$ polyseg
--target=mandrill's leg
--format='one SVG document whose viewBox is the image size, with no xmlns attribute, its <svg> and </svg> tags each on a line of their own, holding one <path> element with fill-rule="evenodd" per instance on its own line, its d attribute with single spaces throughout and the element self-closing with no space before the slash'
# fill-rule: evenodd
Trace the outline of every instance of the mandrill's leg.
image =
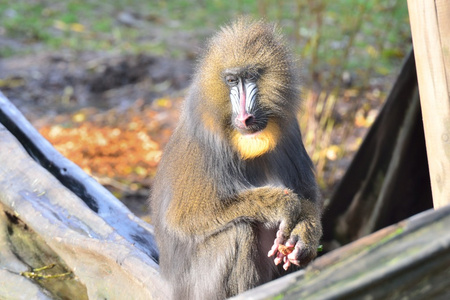
<svg viewBox="0 0 450 300">
<path fill-rule="evenodd" d="M 257 245 L 257 229 L 255 225 L 244 222 L 239 222 L 235 224 L 231 224 L 218 233 L 209 237 L 202 243 L 198 245 L 191 268 L 191 274 L 190 278 L 196 278 L 187 285 L 191 287 L 191 295 L 190 299 L 224 299 L 243 292 L 256 286 L 262 283 L 259 272 L 258 263 L 260 255 L 266 256 L 262 253 L 258 252 Z"/>
</svg>

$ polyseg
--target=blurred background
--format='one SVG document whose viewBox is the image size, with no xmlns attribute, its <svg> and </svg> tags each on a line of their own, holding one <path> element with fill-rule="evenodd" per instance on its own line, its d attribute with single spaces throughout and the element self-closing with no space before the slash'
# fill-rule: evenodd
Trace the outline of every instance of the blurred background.
<svg viewBox="0 0 450 300">
<path fill-rule="evenodd" d="M 284 0 L 208 1 L 204 0 L 142 1 L 135 0 L 85 1 L 68 0 L 64 1 L 0 0 L 0 89 L 59 151 L 97 179 L 142 218 L 148 220 L 146 200 L 163 149 L 177 121 L 180 107 L 198 56 L 205 44 L 205 40 L 221 27 L 239 16 L 244 15 L 277 23 L 281 28 L 303 71 L 303 108 L 299 117 L 305 145 L 316 166 L 317 177 L 325 198 L 329 198 L 381 108 L 398 73 L 403 59 L 412 46 L 406 1 L 394 0 Z"/>
</svg>

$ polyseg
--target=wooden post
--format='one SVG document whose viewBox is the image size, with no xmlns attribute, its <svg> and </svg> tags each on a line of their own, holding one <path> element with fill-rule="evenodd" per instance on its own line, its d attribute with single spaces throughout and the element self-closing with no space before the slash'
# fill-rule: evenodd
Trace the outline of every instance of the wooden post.
<svg viewBox="0 0 450 300">
<path fill-rule="evenodd" d="M 450 0 L 408 0 L 408 5 L 415 56 L 425 135 L 434 207 L 438 208 L 450 203 Z"/>
</svg>

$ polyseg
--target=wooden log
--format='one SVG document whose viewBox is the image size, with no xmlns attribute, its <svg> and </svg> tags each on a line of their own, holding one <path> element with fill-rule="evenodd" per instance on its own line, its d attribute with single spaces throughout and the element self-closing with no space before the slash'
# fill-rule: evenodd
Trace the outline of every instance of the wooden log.
<svg viewBox="0 0 450 300">
<path fill-rule="evenodd" d="M 0 239 L 0 269 L 11 274 L 0 274 L 0 277 L 13 274 L 19 279 L 11 286 L 0 285 L 0 299 L 8 298 L 18 289 L 26 289 L 19 280 L 26 280 L 28 285 L 34 281 L 35 293 L 42 293 L 41 289 L 47 290 L 44 294 L 73 299 L 166 299 L 165 287 L 159 275 L 157 264 L 145 253 L 126 239 L 74 194 L 65 187 L 47 171 L 31 159 L 17 140 L 0 124 Z M 33 271 L 45 267 L 52 267 L 47 271 Z"/>
<path fill-rule="evenodd" d="M 0 298 L 1 299 L 17 299 L 18 292 L 23 297 L 34 299 L 167 299 L 167 289 L 159 274 L 159 269 L 153 253 L 157 247 L 152 242 L 152 228 L 136 217 L 116 199 L 96 186 L 94 180 L 75 167 L 57 152 L 40 136 L 14 107 L 0 94 L 0 119 L 1 123 L 8 123 L 28 144 L 27 152 L 21 143 L 0 123 Z M 30 153 L 34 156 L 41 155 L 41 162 L 46 161 L 67 178 L 71 178 L 74 184 L 66 183 L 69 187 L 76 187 L 88 196 L 91 202 L 87 203 L 65 186 L 51 173 L 31 158 Z M 44 148 L 37 147 L 35 143 L 41 143 Z"/>
<path fill-rule="evenodd" d="M 408 0 L 408 6 L 417 70 L 426 141 L 426 145 L 429 165 L 434 207 L 438 208 L 450 203 L 450 100 L 450 2 L 446 0 L 425 1 L 421 0 Z"/>
<path fill-rule="evenodd" d="M 129 211 L 129 209 L 93 178 L 87 174 L 75 164 L 62 155 L 36 130 L 13 104 L 0 92 L 0 121 L 19 141 L 32 158 L 48 171 L 61 183 L 84 201 L 89 208 L 101 217 L 131 243 L 149 256 L 156 262 L 158 261 L 158 250 L 153 237 L 153 227 L 139 218 Z"/>
</svg>

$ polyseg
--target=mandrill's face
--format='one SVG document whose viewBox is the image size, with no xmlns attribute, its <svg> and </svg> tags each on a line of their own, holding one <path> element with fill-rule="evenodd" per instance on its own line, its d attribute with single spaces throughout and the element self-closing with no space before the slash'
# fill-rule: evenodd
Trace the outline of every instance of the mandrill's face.
<svg viewBox="0 0 450 300">
<path fill-rule="evenodd" d="M 248 67 L 226 69 L 223 73 L 223 80 L 228 88 L 229 94 L 229 100 L 231 104 L 231 118 L 230 123 L 233 128 L 231 136 L 231 141 L 233 146 L 240 154 L 243 159 L 251 159 L 262 155 L 273 150 L 276 146 L 279 135 L 279 125 L 269 118 L 269 110 L 264 108 L 261 102 L 259 84 L 261 83 L 262 69 L 261 67 L 248 66 Z"/>
<path fill-rule="evenodd" d="M 224 71 L 223 78 L 225 83 L 228 87 L 232 110 L 231 122 L 237 131 L 244 135 L 249 135 L 254 134 L 265 129 L 267 125 L 268 119 L 266 114 L 258 102 L 258 80 L 261 75 L 261 69 L 249 67 L 247 68 L 238 68 L 228 69 Z"/>
<path fill-rule="evenodd" d="M 240 155 L 242 159 L 252 159 L 270 152 L 275 149 L 281 137 L 281 127 L 286 120 L 294 120 L 299 106 L 298 81 L 297 70 L 286 50 L 280 36 L 275 32 L 275 28 L 260 22 L 250 23 L 243 20 L 230 27 L 226 27 L 212 39 L 198 70 L 198 80 L 200 84 L 201 97 L 196 104 L 204 124 L 210 132 L 218 133 L 230 141 L 232 146 Z"/>
</svg>

